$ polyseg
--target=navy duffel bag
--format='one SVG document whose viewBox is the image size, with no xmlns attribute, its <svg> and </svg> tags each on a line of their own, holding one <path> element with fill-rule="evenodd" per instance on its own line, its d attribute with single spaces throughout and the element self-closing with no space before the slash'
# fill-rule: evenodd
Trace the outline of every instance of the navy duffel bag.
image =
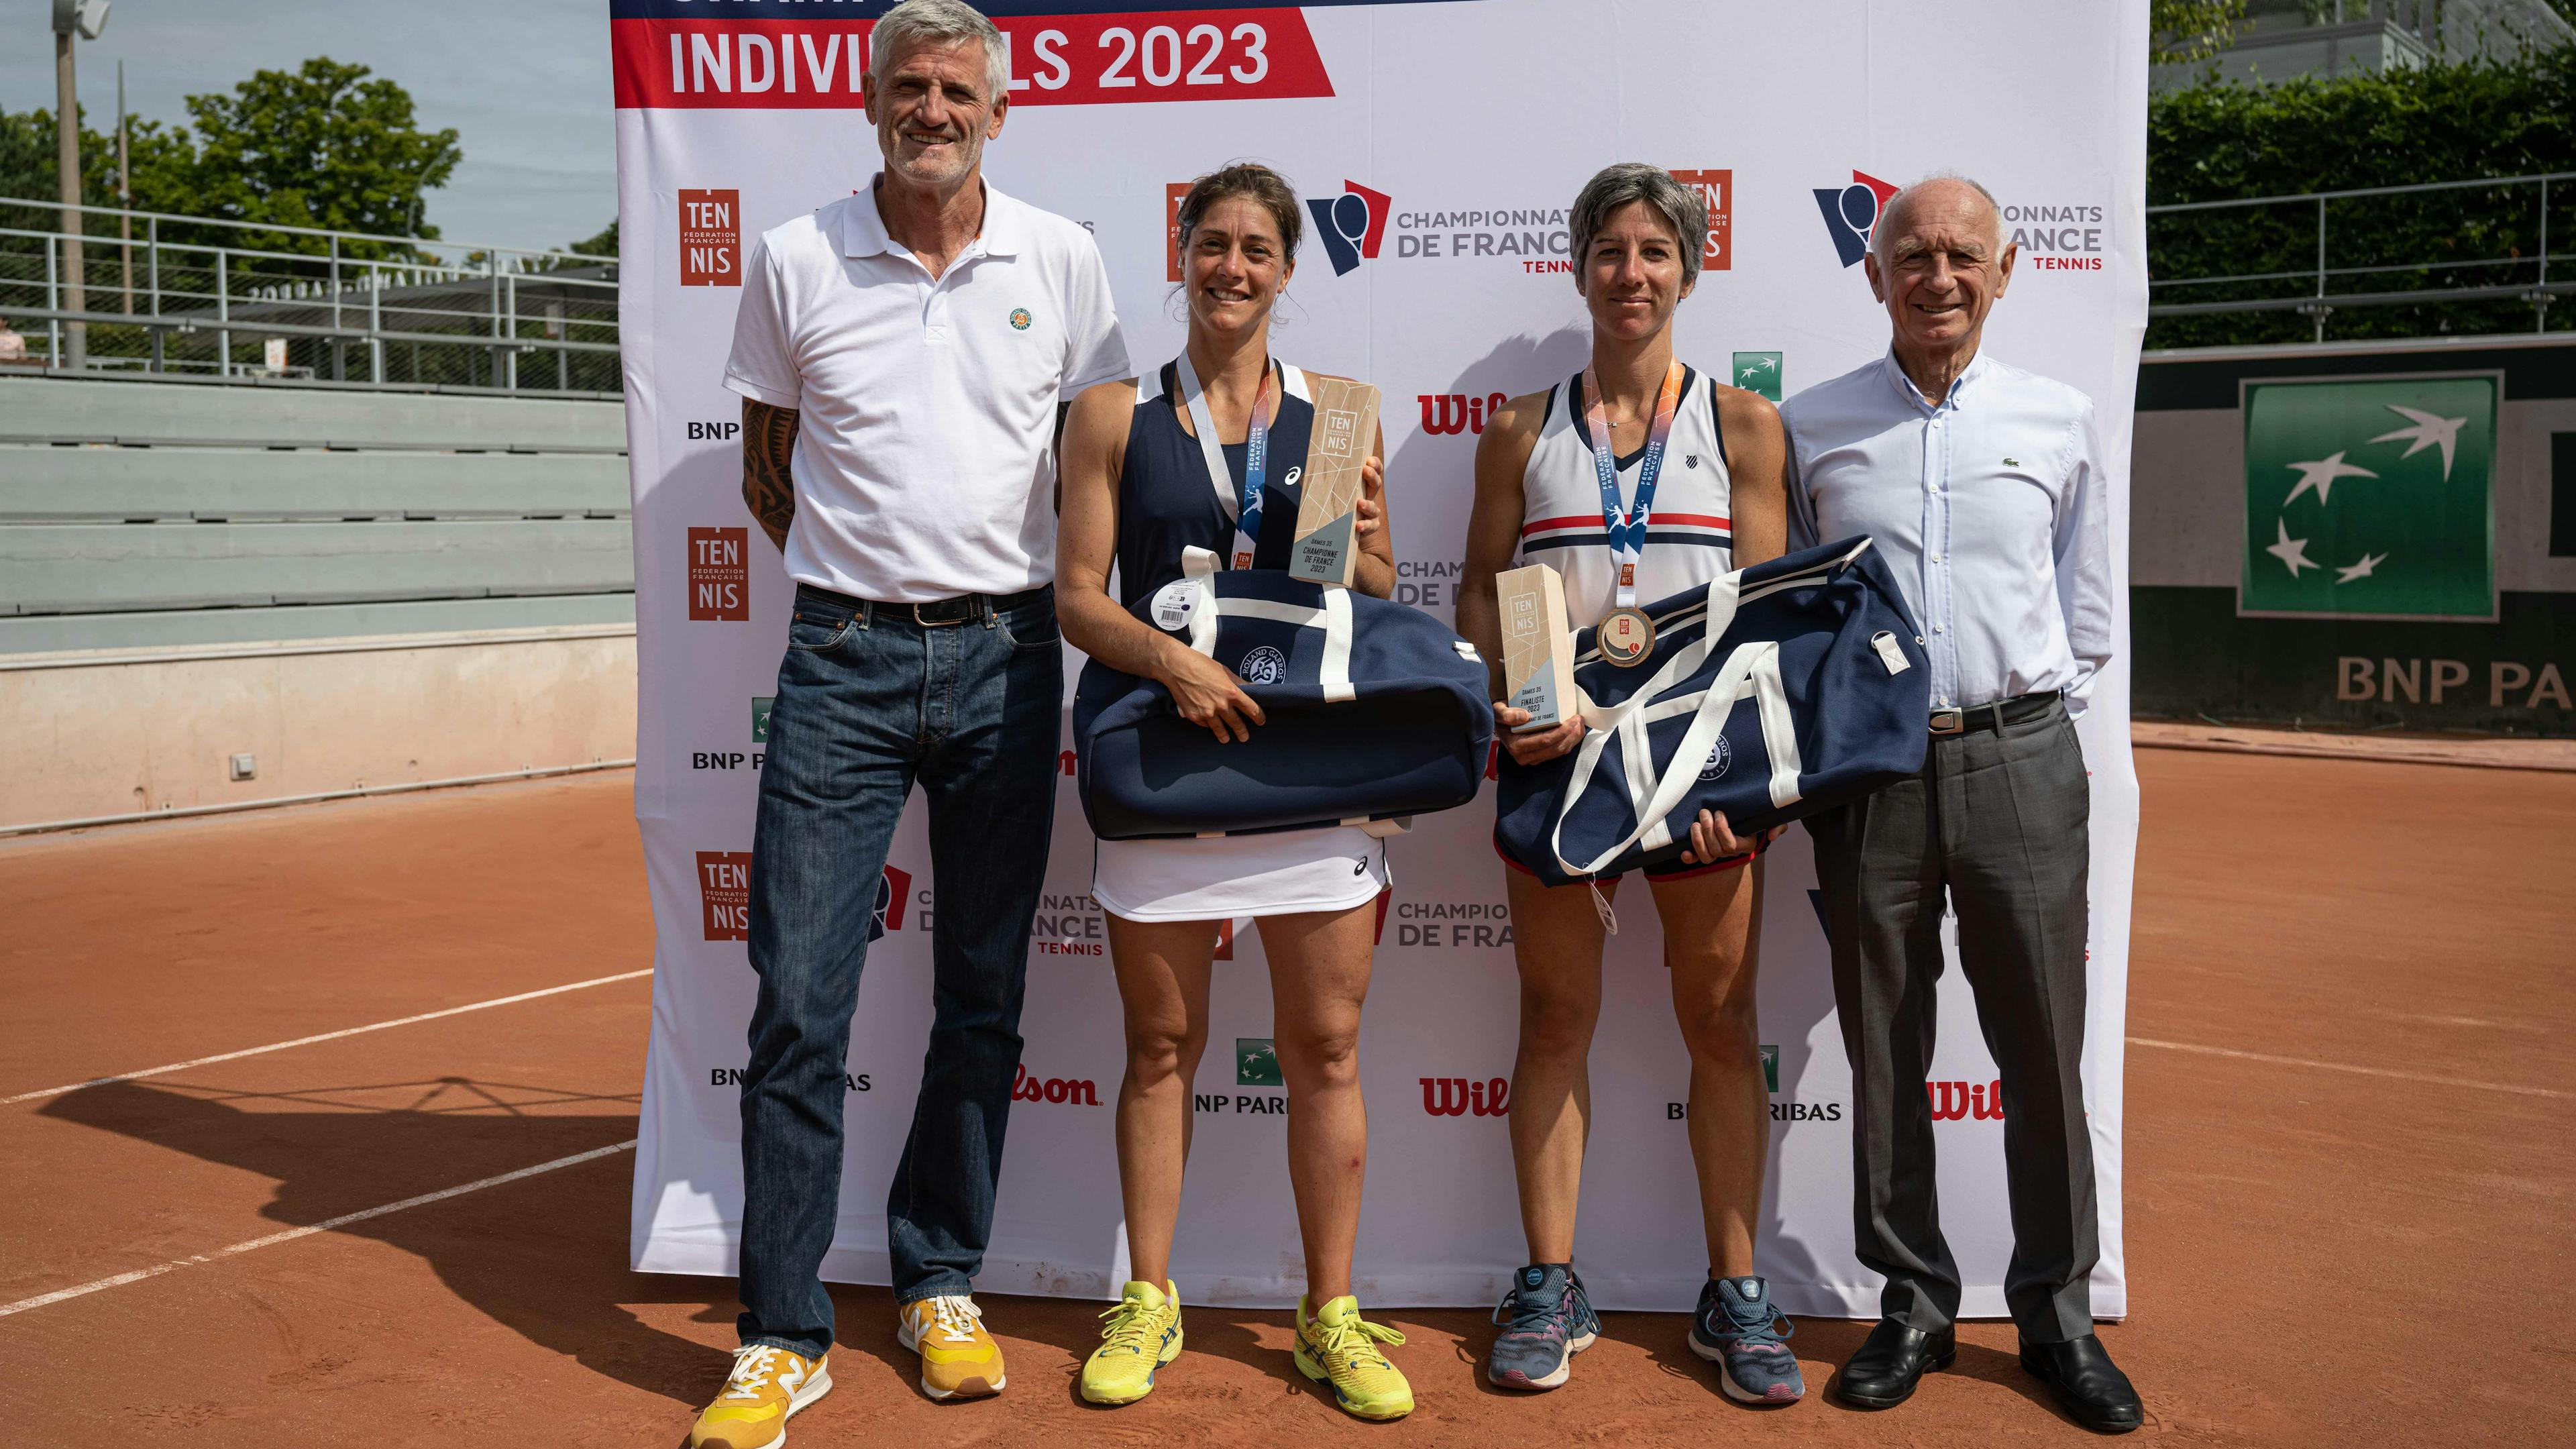
<svg viewBox="0 0 2576 1449">
<path fill-rule="evenodd" d="M 1508 856 L 1553 886 L 1677 860 L 1699 810 L 1722 811 L 1735 834 L 1746 835 L 1845 803 L 1921 770 L 1928 738 L 1928 662 L 1910 612 L 1884 560 L 1860 536 L 1734 572 L 1651 605 L 1655 641 L 1646 661 L 1625 669 L 1602 660 L 1587 629 L 1576 632 L 1576 682 L 1587 735 L 1574 752 L 1525 768 L 1503 755 L 1498 783 L 1498 840 Z"/>
<path fill-rule="evenodd" d="M 1080 799 L 1095 835 L 1110 840 L 1259 832 L 1334 824 L 1371 824 L 1464 805 L 1477 795 L 1491 748 L 1493 722 L 1486 667 L 1469 644 L 1437 620 L 1409 606 L 1294 579 L 1282 570 L 1216 570 L 1214 555 L 1191 548 L 1185 558 L 1186 576 L 1134 609 L 1138 616 L 1229 668 L 1266 717 L 1246 742 L 1219 743 L 1210 730 L 1180 717 L 1163 685 L 1086 662 L 1072 706 Z"/>
</svg>

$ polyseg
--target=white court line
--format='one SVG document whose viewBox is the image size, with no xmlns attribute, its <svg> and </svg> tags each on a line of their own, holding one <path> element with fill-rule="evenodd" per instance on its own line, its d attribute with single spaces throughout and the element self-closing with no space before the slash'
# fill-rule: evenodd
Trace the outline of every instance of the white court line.
<svg viewBox="0 0 2576 1449">
<path fill-rule="evenodd" d="M 150 1278 L 177 1269 L 210 1262 L 335 1229 L 351 1224 L 599 1159 L 634 1148 L 638 1141 L 631 1140 L 404 1200 L 340 1216 L 225 1247 L 213 1253 L 172 1261 L 0 1306 L 0 1316 L 7 1316 Z"/>
<path fill-rule="evenodd" d="M 2425 1084 L 2559 1100 L 2576 1099 L 2576 1092 L 2416 1073 L 2128 1036 L 2125 1040 L 2131 1045 L 2414 1082 Z"/>
<path fill-rule="evenodd" d="M 93 1086 L 138 1079 L 451 1016 L 647 976 L 651 974 L 651 967 L 639 970 L 595 978 L 381 1022 L 298 1038 L 293 1040 L 197 1058 L 187 1061 L 19 1094 L 0 1099 L 0 1105 L 53 1096 Z"/>
</svg>

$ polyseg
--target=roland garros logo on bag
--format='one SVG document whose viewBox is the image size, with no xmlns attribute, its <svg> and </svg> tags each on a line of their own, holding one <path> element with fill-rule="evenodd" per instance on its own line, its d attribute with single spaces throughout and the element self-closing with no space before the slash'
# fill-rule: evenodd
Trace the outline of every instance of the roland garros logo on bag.
<svg viewBox="0 0 2576 1449">
<path fill-rule="evenodd" d="M 1287 659 L 1277 648 L 1265 645 L 1257 647 L 1246 654 L 1237 670 L 1239 677 L 1247 683 L 1259 685 L 1272 685 L 1280 683 L 1287 674 Z"/>
</svg>

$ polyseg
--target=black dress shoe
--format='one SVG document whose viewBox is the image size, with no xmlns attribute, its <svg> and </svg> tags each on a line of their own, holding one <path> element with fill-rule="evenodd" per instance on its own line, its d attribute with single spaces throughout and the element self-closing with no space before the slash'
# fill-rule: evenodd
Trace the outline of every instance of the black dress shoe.
<svg viewBox="0 0 2576 1449">
<path fill-rule="evenodd" d="M 1955 1330 L 1948 1327 L 1930 1334 L 1888 1318 L 1878 1323 L 1844 1366 L 1832 1389 L 1837 1397 L 1848 1404 L 1869 1409 L 1891 1408 L 1903 1402 L 1913 1393 L 1922 1374 L 1950 1367 L 1957 1357 Z"/>
<path fill-rule="evenodd" d="M 2047 1385 L 2058 1402 L 2083 1426 L 2101 1433 L 2126 1433 L 2139 1427 L 2144 1416 L 2141 1402 L 2129 1379 L 2115 1366 L 2096 1336 L 2088 1335 L 2062 1343 L 2020 1342 L 2020 1360 L 2024 1369 Z"/>
</svg>

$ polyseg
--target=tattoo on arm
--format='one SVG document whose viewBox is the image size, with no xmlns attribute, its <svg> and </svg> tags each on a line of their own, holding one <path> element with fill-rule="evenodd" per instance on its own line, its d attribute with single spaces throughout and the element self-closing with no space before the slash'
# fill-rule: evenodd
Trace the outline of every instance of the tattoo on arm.
<svg viewBox="0 0 2576 1449">
<path fill-rule="evenodd" d="M 783 550 L 795 510 L 792 462 L 800 420 L 799 411 L 745 399 L 743 406 L 744 499 L 752 515 L 775 544 Z"/>
</svg>

